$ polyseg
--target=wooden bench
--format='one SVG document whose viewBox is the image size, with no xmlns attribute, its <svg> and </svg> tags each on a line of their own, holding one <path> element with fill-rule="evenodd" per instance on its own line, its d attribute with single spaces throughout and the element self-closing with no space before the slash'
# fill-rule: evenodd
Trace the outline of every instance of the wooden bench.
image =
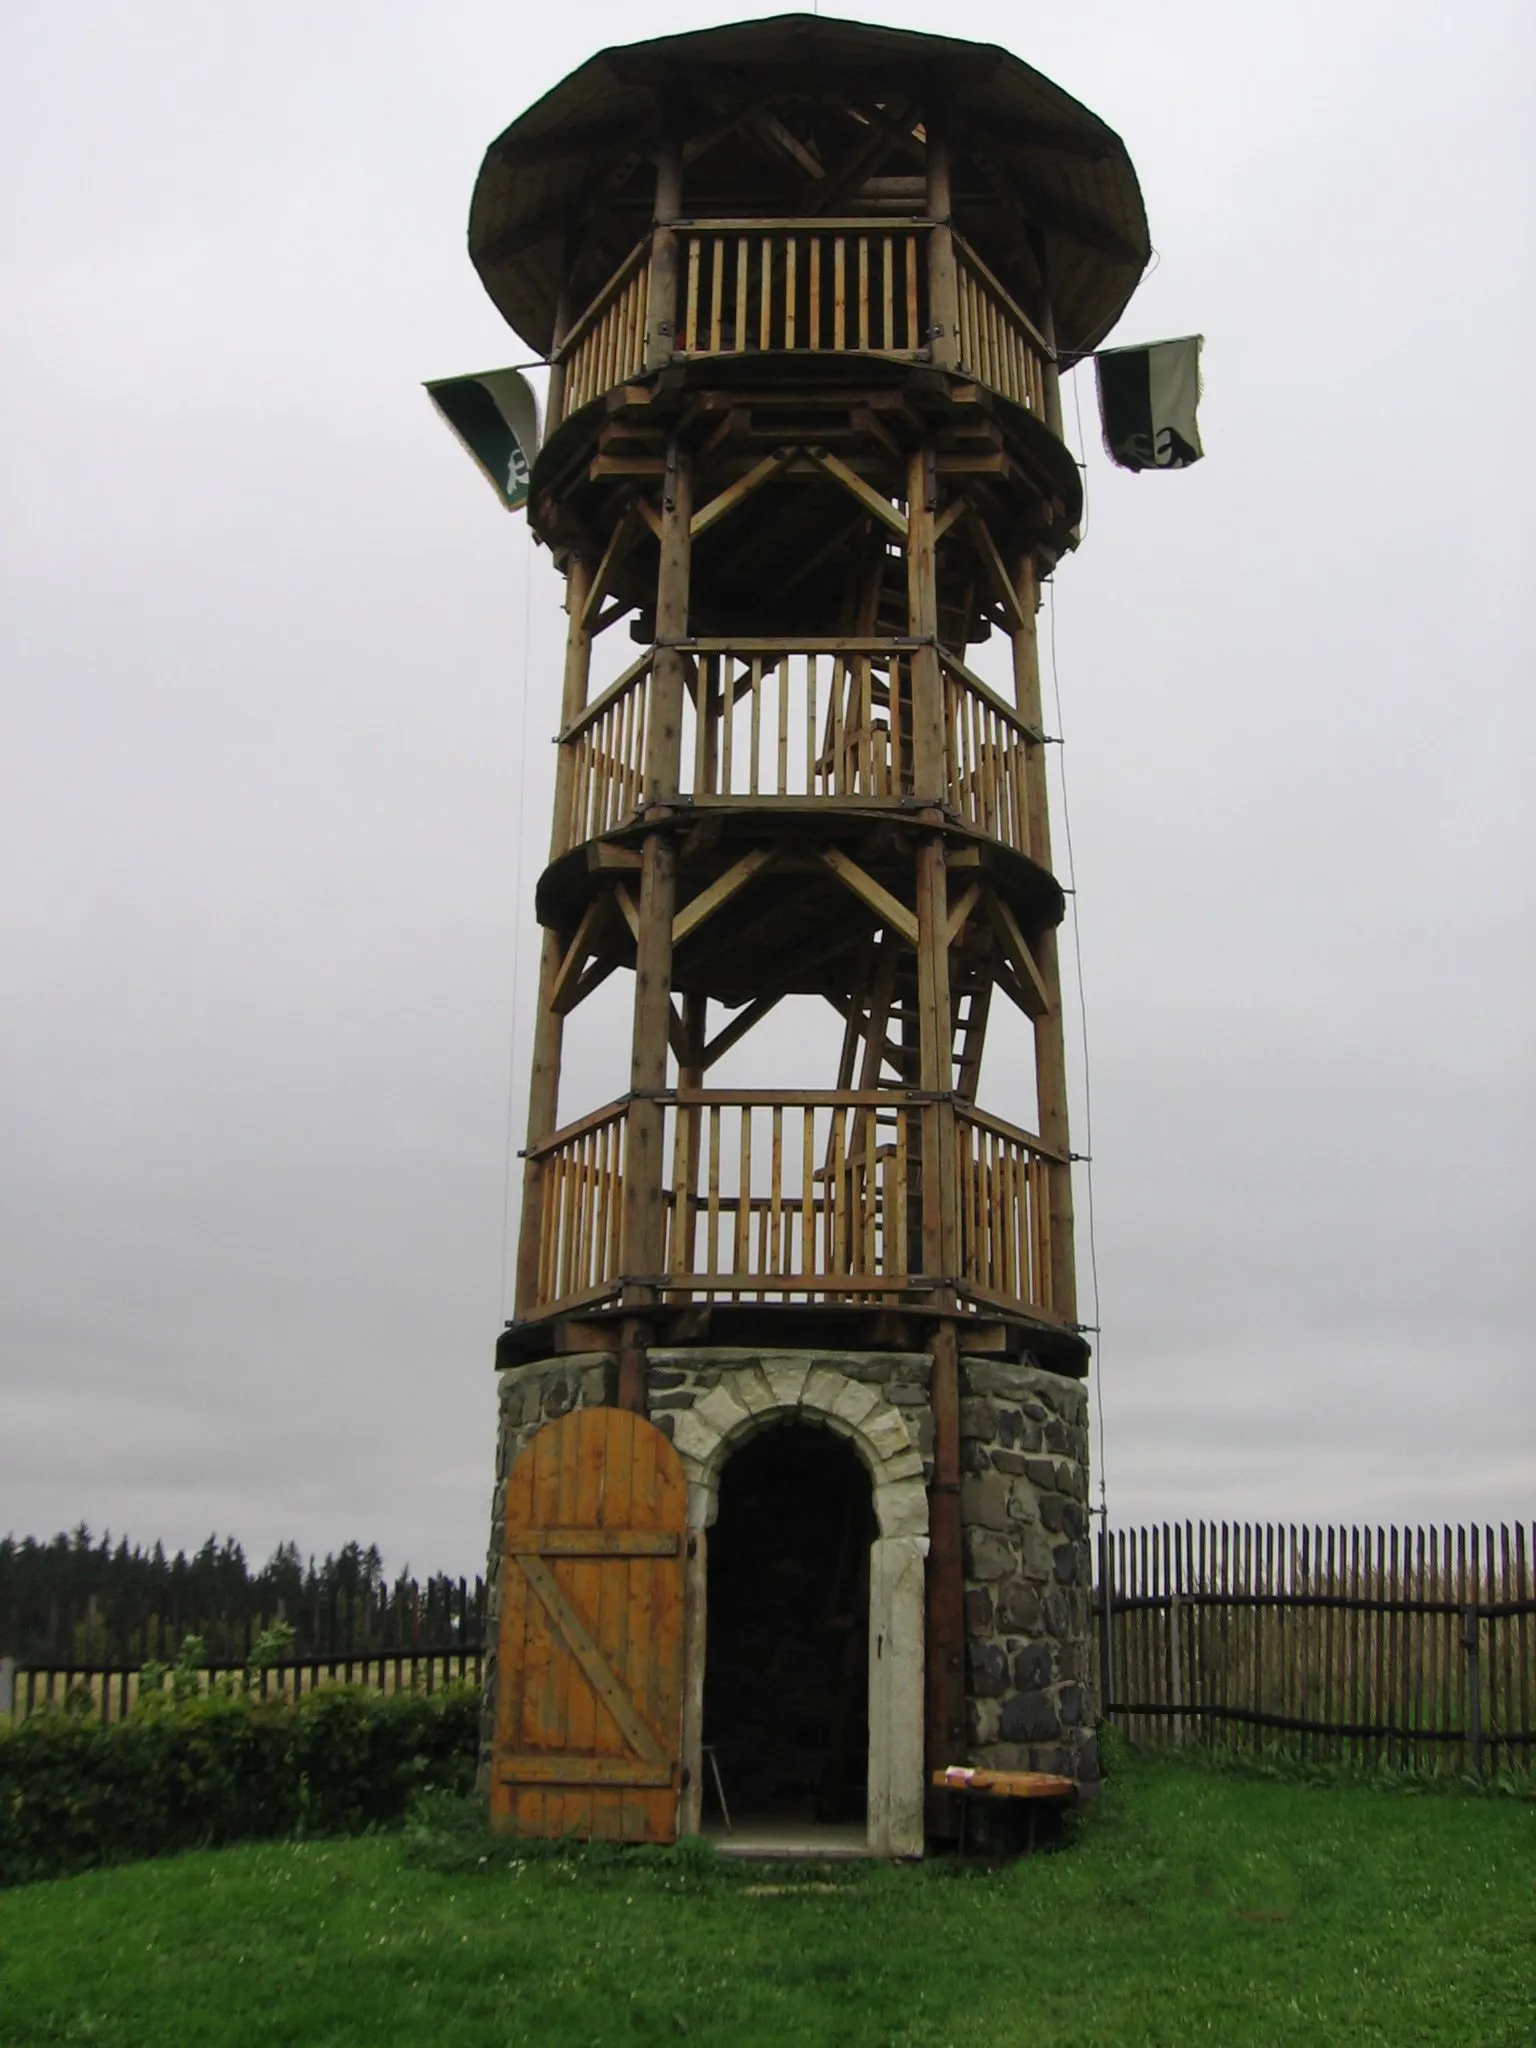
<svg viewBox="0 0 1536 2048">
<path fill-rule="evenodd" d="M 973 1799 L 1043 1802 L 1061 1806 L 1074 1799 L 1078 1788 L 1073 1778 L 1047 1773 L 952 1766 L 934 1770 L 931 1781 L 934 1787 L 958 1795 L 960 1802 L 960 1824 L 957 1855 L 965 1855 L 967 1822 Z M 1025 1853 L 1031 1852 L 1034 1846 L 1036 1807 L 1029 1806 Z"/>
</svg>

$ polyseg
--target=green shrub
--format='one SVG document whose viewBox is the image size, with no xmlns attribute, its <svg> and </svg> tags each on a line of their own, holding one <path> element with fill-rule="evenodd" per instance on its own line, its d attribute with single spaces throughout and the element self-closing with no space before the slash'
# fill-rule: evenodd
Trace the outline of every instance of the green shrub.
<svg viewBox="0 0 1536 2048">
<path fill-rule="evenodd" d="M 473 1778 L 478 1735 L 479 1695 L 467 1686 L 435 1695 L 380 1695 L 334 1686 L 293 1702 L 245 1695 L 192 1698 L 151 1694 L 129 1719 L 106 1728 L 64 1712 L 36 1715 L 0 1737 L 0 1884 L 12 1884 L 180 1849 L 300 1833 L 352 1833 L 401 1820 L 414 1793 L 433 1787 L 465 1793 Z"/>
</svg>

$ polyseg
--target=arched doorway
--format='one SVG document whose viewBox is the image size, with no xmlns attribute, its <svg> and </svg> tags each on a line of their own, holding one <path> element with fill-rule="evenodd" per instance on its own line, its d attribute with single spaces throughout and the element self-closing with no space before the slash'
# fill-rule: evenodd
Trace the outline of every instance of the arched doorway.
<svg viewBox="0 0 1536 2048">
<path fill-rule="evenodd" d="M 703 1741 L 713 1747 L 738 1833 L 766 1827 L 778 1834 L 832 1827 L 861 1831 L 865 1827 L 869 1765 L 870 1548 L 878 1533 L 869 1474 L 847 1441 L 827 1431 L 788 1421 L 754 1436 L 728 1458 L 719 1481 L 719 1511 L 709 1539 Z M 707 1814 L 714 1785 L 707 1774 L 704 1788 Z"/>
</svg>

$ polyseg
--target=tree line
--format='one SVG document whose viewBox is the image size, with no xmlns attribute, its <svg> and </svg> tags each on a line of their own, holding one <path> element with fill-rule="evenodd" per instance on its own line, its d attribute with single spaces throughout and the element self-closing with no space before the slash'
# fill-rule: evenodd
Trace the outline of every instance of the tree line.
<svg viewBox="0 0 1536 2048">
<path fill-rule="evenodd" d="M 263 1629 L 284 1621 L 294 1630 L 295 1657 L 341 1656 L 478 1640 L 483 1616 L 484 1586 L 438 1573 L 417 1580 L 407 1569 L 390 1581 L 377 1546 L 350 1542 L 318 1561 L 286 1542 L 255 1568 L 235 1538 L 211 1536 L 194 1552 L 140 1545 L 104 1532 L 97 1538 L 85 1524 L 49 1539 L 0 1537 L 0 1652 L 26 1664 L 129 1664 L 174 1655 L 188 1635 L 202 1636 L 211 1662 L 239 1662 Z"/>
</svg>

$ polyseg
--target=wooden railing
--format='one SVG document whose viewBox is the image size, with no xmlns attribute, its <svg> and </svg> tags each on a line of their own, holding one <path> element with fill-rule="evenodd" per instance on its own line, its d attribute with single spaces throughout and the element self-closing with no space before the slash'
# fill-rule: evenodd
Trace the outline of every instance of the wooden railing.
<svg viewBox="0 0 1536 2048">
<path fill-rule="evenodd" d="M 970 1105 L 956 1105 L 955 1122 L 959 1186 L 959 1278 L 985 1298 L 1017 1303 L 1048 1312 L 1052 1309 L 1051 1284 L 1049 1175 L 1052 1161 L 1034 1137 Z"/>
<path fill-rule="evenodd" d="M 626 1105 L 621 1102 L 596 1112 L 531 1149 L 539 1180 L 536 1312 L 605 1298 L 614 1291 L 620 1271 Z"/>
<path fill-rule="evenodd" d="M 874 639 L 823 641 L 696 640 L 687 644 L 696 661 L 691 732 L 685 732 L 685 787 L 695 798 L 760 797 L 854 798 L 898 796 L 911 786 L 910 729 L 911 644 Z"/>
<path fill-rule="evenodd" d="M 1045 416 L 1045 367 L 1052 353 L 1028 317 L 975 252 L 957 235 L 954 243 L 958 278 L 958 314 L 959 368 L 1044 420 Z"/>
<path fill-rule="evenodd" d="M 948 805 L 974 830 L 1025 854 L 1029 853 L 1029 805 L 1027 783 L 1027 746 L 1034 735 L 1015 711 L 957 659 L 941 653 L 944 688 L 945 765 Z"/>
<path fill-rule="evenodd" d="M 1031 320 L 976 252 L 954 236 L 956 303 L 950 316 L 931 303 L 927 242 L 934 224 L 926 221 L 744 219 L 678 223 L 664 229 L 675 240 L 677 302 L 667 354 L 693 359 L 765 353 L 856 353 L 913 361 L 929 359 L 934 318 L 951 322 L 958 341 L 958 368 L 1044 420 L 1046 376 L 1053 352 Z M 654 236 L 645 237 L 571 329 L 554 356 L 560 372 L 551 408 L 550 428 L 642 371 L 663 335 L 649 335 Z"/>
<path fill-rule="evenodd" d="M 663 1273 L 624 1275 L 623 1247 L 625 1102 L 608 1106 L 531 1149 L 539 1180 L 537 1288 L 522 1312 L 534 1316 L 615 1298 L 625 1278 L 662 1290 L 667 1300 L 853 1300 L 910 1295 L 936 1283 L 955 1283 L 979 1304 L 1051 1312 L 1048 1174 L 1053 1163 L 1036 1138 L 968 1105 L 877 1090 L 785 1091 L 674 1090 L 664 1096 Z M 924 1134 L 932 1147 L 952 1117 L 959 1196 L 953 1271 L 923 1272 Z"/>
<path fill-rule="evenodd" d="M 571 751 L 570 773 L 562 783 L 564 815 L 559 820 L 562 850 L 596 839 L 624 824 L 639 808 L 643 785 L 649 704 L 649 685 L 655 650 L 649 650 L 596 698 L 562 735 L 562 745 Z"/>
<path fill-rule="evenodd" d="M 928 346 L 928 290 L 924 249 L 927 224 L 864 221 L 725 221 L 695 224 L 678 230 L 682 271 L 677 352 L 691 357 L 774 351 L 858 352 L 918 359 Z"/>
<path fill-rule="evenodd" d="M 904 1291 L 912 1264 L 910 1227 L 921 1204 L 915 1181 L 921 1158 L 920 1110 L 896 1097 L 875 1091 L 755 1092 L 679 1091 L 672 1113 L 666 1272 L 685 1297 L 847 1299 Z"/>
<path fill-rule="evenodd" d="M 695 801 L 789 799 L 849 801 L 888 800 L 913 793 L 911 659 L 917 642 L 886 639 L 786 640 L 740 639 L 684 642 L 692 671 L 680 742 L 680 792 Z M 1014 711 L 955 656 L 942 653 L 945 801 L 965 825 L 1022 853 L 1029 851 L 1027 749 L 1036 737 Z M 567 849 L 618 829 L 637 814 L 643 792 L 653 650 L 648 650 L 588 706 L 561 737 L 572 756 L 563 784 L 562 846 Z"/>
<path fill-rule="evenodd" d="M 563 370 L 559 417 L 566 418 L 597 397 L 639 373 L 645 366 L 651 241 L 649 234 L 633 251 L 566 337 L 555 358 Z"/>
</svg>

